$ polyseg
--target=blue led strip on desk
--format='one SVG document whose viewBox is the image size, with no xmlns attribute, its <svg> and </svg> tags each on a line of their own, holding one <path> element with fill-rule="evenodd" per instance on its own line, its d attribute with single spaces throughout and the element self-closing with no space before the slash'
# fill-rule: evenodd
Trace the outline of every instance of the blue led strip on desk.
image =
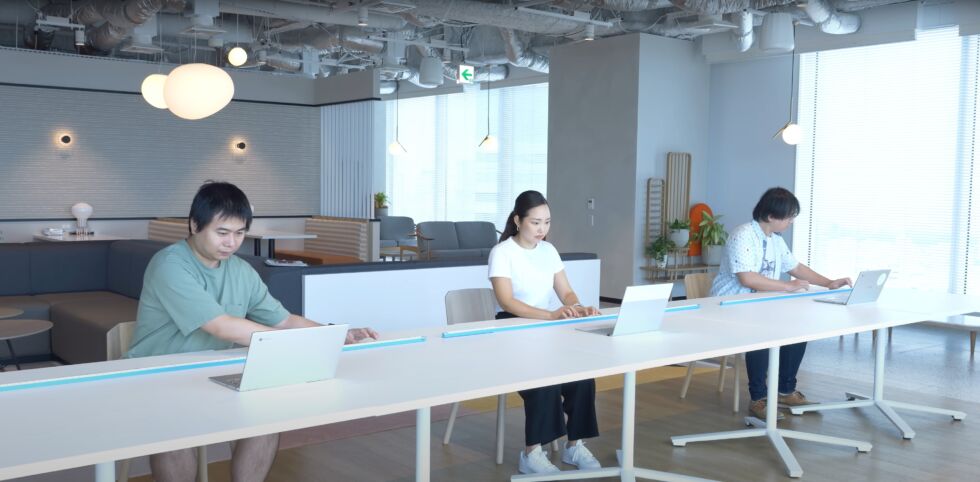
<svg viewBox="0 0 980 482">
<path fill-rule="evenodd" d="M 490 327 L 479 329 L 449 331 L 441 333 L 443 338 L 452 338 L 488 334 L 502 332 L 559 326 L 617 319 L 619 315 L 601 315 L 596 316 L 555 321 L 506 326 L 500 327 Z M 696 304 L 665 308 L 665 313 L 693 310 L 699 309 L 700 305 Z"/>
<path fill-rule="evenodd" d="M 342 350 L 346 352 L 386 347 L 425 342 L 426 338 L 425 336 L 416 336 L 418 337 L 400 338 L 401 339 L 384 340 L 373 342 L 348 345 L 345 345 Z"/>
<path fill-rule="evenodd" d="M 98 374 L 83 375 L 75 377 L 0 385 L 0 393 L 31 389 L 123 378 L 191 370 L 197 369 L 244 364 L 246 357 L 237 357 L 229 359 L 208 362 L 192 363 L 181 365 L 139 369 L 121 372 Z M 364 350 L 424 342 L 426 338 L 422 336 L 417 337 L 405 338 L 350 345 L 345 345 L 341 351 L 351 351 Z"/>
<path fill-rule="evenodd" d="M 723 306 L 728 306 L 741 304 L 763 302 L 795 298 L 832 295 L 840 293 L 849 293 L 852 289 L 848 288 L 847 289 L 843 289 L 811 292 L 781 295 L 767 297 L 747 299 L 731 300 L 725 300 L 718 303 Z"/>
</svg>

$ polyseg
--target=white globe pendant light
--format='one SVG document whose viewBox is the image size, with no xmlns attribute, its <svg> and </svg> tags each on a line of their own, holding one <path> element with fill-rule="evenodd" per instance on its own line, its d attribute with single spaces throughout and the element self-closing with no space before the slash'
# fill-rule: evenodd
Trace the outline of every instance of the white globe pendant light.
<svg viewBox="0 0 980 482">
<path fill-rule="evenodd" d="M 167 109 L 167 104 L 164 97 L 164 86 L 168 76 L 161 74 L 151 74 L 144 79 L 141 85 L 141 93 L 144 99 L 152 106 L 159 109 Z"/>
<path fill-rule="evenodd" d="M 247 52 L 242 48 L 237 46 L 229 50 L 227 57 L 229 64 L 233 66 L 238 67 L 242 65 L 247 61 L 248 57 Z"/>
<path fill-rule="evenodd" d="M 781 131 L 781 136 L 784 142 L 789 145 L 797 145 L 802 139 L 802 130 L 799 125 L 792 123 L 788 123 Z"/>
<path fill-rule="evenodd" d="M 234 84 L 228 73 L 221 69 L 207 64 L 195 63 L 180 66 L 176 68 L 168 75 L 164 88 L 164 96 L 166 104 L 170 111 L 179 117 L 190 120 L 202 119 L 216 113 L 222 109 L 230 102 L 234 95 Z"/>
</svg>

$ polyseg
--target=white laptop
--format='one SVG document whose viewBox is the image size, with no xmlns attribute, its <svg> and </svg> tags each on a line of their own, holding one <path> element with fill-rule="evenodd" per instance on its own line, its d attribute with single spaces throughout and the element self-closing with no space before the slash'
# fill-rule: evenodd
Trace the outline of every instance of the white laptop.
<svg viewBox="0 0 980 482">
<path fill-rule="evenodd" d="M 597 329 L 582 329 L 585 331 L 610 336 L 618 336 L 659 330 L 663 320 L 663 315 L 673 287 L 672 283 L 632 286 L 627 287 L 616 322 L 614 326 Z"/>
<path fill-rule="evenodd" d="M 340 354 L 344 344 L 349 325 L 328 325 L 316 327 L 256 332 L 252 334 L 243 373 L 211 377 L 212 381 L 235 390 L 244 391 L 313 382 L 329 379 L 335 376 Z"/>
<path fill-rule="evenodd" d="M 864 271 L 860 273 L 851 291 L 847 293 L 842 293 L 827 297 L 815 298 L 814 301 L 826 303 L 845 305 L 849 305 L 861 303 L 873 302 L 877 300 L 890 273 L 890 270 L 874 270 Z"/>
</svg>

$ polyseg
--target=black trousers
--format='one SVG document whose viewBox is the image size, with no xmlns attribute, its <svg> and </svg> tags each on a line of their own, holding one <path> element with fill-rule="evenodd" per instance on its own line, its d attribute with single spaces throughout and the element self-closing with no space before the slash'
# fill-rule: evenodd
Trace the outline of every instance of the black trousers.
<svg viewBox="0 0 980 482">
<path fill-rule="evenodd" d="M 569 440 L 577 440 L 599 436 L 595 405 L 595 379 L 590 379 L 556 385 L 525 390 L 518 392 L 524 401 L 525 417 L 525 436 L 526 446 L 549 443 L 567 434 Z M 501 312 L 496 315 L 496 320 L 516 317 L 508 312 Z"/>
<path fill-rule="evenodd" d="M 806 348 L 806 342 L 779 347 L 779 355 L 778 393 L 789 394 L 796 390 L 797 376 Z M 750 395 L 753 401 L 767 397 L 767 380 L 769 361 L 769 351 L 765 349 L 745 353 L 745 359 Z"/>
</svg>

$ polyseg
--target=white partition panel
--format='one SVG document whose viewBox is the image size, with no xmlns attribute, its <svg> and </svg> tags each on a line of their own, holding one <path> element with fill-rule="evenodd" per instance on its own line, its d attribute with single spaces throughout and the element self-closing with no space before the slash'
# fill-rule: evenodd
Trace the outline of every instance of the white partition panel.
<svg viewBox="0 0 980 482">
<path fill-rule="evenodd" d="M 383 332 L 389 332 L 422 327 L 441 326 L 446 324 L 444 298 L 447 292 L 458 289 L 490 287 L 486 265 L 388 270 L 384 271 L 316 274 L 304 276 L 304 313 L 307 318 L 321 322 L 349 323 L 353 326 L 369 326 Z M 582 303 L 598 307 L 599 293 L 600 261 L 596 259 L 565 261 L 566 272 L 572 286 Z"/>
</svg>

